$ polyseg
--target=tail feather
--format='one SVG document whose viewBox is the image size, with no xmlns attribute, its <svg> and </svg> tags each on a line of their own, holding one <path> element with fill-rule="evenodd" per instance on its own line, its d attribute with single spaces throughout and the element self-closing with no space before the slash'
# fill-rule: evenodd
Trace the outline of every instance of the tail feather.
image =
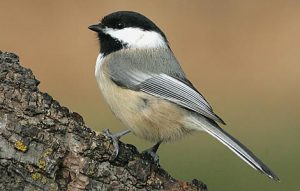
<svg viewBox="0 0 300 191">
<path fill-rule="evenodd" d="M 270 178 L 276 181 L 279 181 L 279 179 L 272 171 L 245 146 L 236 139 L 230 135 L 221 128 L 219 127 L 217 123 L 211 120 L 209 120 L 207 124 L 205 124 L 201 123 L 200 125 L 202 129 L 208 133 L 221 142 L 247 163 L 249 165 L 256 170 L 257 170 L 266 175 Z"/>
</svg>

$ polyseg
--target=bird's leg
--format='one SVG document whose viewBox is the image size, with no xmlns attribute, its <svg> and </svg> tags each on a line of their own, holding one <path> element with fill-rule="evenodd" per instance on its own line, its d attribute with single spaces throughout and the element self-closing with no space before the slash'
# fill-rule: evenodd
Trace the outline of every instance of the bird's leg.
<svg viewBox="0 0 300 191">
<path fill-rule="evenodd" d="M 157 151 L 159 147 L 162 142 L 163 141 L 160 141 L 157 143 L 152 147 L 142 152 L 143 155 L 149 155 L 153 160 L 156 165 L 159 161 L 159 157 L 156 152 L 157 152 Z"/>
<path fill-rule="evenodd" d="M 119 139 L 123 136 L 131 132 L 132 131 L 128 130 L 123 131 L 113 134 L 110 133 L 109 129 L 104 129 L 103 132 L 104 135 L 110 138 L 111 138 L 112 142 L 113 142 L 114 150 L 113 154 L 112 155 L 112 160 L 115 160 L 118 155 L 119 151 Z"/>
</svg>

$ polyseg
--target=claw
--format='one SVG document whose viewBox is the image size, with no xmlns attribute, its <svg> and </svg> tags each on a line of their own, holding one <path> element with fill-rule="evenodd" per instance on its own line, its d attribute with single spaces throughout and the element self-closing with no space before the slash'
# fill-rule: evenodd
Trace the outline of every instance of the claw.
<svg viewBox="0 0 300 191">
<path fill-rule="evenodd" d="M 142 155 L 147 156 L 151 157 L 150 158 L 154 163 L 154 164 L 158 165 L 159 163 L 159 157 L 157 153 L 156 153 L 158 149 L 158 148 L 162 142 L 161 141 L 159 142 L 152 147 L 142 152 Z"/>
<path fill-rule="evenodd" d="M 159 155 L 158 157 L 157 153 L 154 152 L 150 149 L 148 149 L 144 151 L 143 150 L 142 155 L 146 157 L 152 161 L 153 161 L 154 164 L 159 164 Z"/>
<path fill-rule="evenodd" d="M 126 130 L 115 134 L 111 134 L 109 130 L 110 129 L 104 129 L 103 132 L 103 134 L 111 139 L 114 147 L 114 150 L 112 154 L 112 161 L 116 159 L 119 153 L 119 139 L 124 135 L 128 134 L 130 131 L 131 130 Z"/>
</svg>

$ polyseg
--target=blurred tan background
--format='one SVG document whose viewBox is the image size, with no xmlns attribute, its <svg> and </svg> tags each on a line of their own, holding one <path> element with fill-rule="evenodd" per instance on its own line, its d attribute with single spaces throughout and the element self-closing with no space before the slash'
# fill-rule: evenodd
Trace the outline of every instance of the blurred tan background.
<svg viewBox="0 0 300 191">
<path fill-rule="evenodd" d="M 300 1 L 277 1 L 273 0 L 265 1 L 254 0 L 242 1 L 219 1 L 215 0 L 187 1 L 172 0 L 156 1 L 106 1 L 96 0 L 92 1 L 74 0 L 70 1 L 12 0 L 8 1 L 0 0 L 0 50 L 15 52 L 20 56 L 22 65 L 31 68 L 36 76 L 41 82 L 40 89 L 50 94 L 62 104 L 83 115 L 88 126 L 98 131 L 109 127 L 113 132 L 125 129 L 112 114 L 102 99 L 94 78 L 94 66 L 98 51 L 98 42 L 95 34 L 87 29 L 88 26 L 97 22 L 106 14 L 119 10 L 132 10 L 140 12 L 150 18 L 166 33 L 172 48 L 189 78 L 210 102 L 217 114 L 229 124 L 223 127 L 246 145 L 282 178 L 279 184 L 254 171 L 218 141 L 203 133 L 199 133 L 174 143 L 162 145 L 159 151 L 161 164 L 176 178 L 186 180 L 196 178 L 203 181 L 209 186 L 209 190 L 241 190 L 245 191 L 284 190 L 299 190 L 300 130 L 299 126 L 300 94 Z M 130 134 L 121 140 L 137 145 L 140 151 L 152 145 Z"/>
</svg>

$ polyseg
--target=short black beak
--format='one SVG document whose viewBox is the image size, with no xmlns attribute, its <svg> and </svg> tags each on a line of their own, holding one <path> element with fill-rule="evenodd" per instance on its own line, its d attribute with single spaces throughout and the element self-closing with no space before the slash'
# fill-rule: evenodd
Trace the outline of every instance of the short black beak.
<svg viewBox="0 0 300 191">
<path fill-rule="evenodd" d="M 103 24 L 99 23 L 99 24 L 92 25 L 88 27 L 90 30 L 97 32 L 101 32 L 104 28 Z"/>
</svg>

